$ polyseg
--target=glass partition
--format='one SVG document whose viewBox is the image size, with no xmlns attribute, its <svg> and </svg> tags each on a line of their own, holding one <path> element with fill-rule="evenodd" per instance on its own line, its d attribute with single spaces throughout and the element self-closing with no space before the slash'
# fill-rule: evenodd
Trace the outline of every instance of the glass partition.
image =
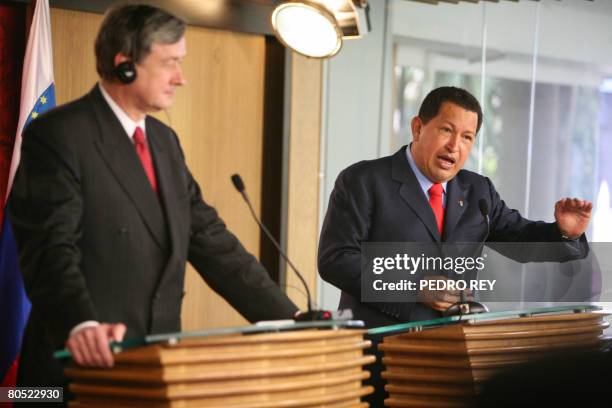
<svg viewBox="0 0 612 408">
<path fill-rule="evenodd" d="M 611 204 L 609 188 L 612 177 L 612 166 L 607 158 L 612 157 L 612 92 L 609 79 L 612 75 L 612 48 L 607 40 L 612 32 L 612 2 L 603 1 L 565 0 L 561 2 L 549 0 L 490 3 L 427 4 L 398 0 L 393 7 L 395 103 L 390 150 L 394 151 L 411 140 L 410 123 L 426 93 L 437 86 L 452 85 L 466 88 L 479 98 L 486 116 L 479 136 L 480 147 L 474 149 L 465 167 L 489 177 L 508 204 L 530 218 L 552 221 L 554 203 L 564 196 L 575 196 L 592 201 L 596 206 L 588 236 L 590 240 L 610 241 Z"/>
</svg>

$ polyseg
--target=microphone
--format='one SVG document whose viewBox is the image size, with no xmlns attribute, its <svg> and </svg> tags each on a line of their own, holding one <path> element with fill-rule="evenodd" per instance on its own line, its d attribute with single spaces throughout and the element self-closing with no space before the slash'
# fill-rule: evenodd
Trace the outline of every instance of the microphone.
<svg viewBox="0 0 612 408">
<path fill-rule="evenodd" d="M 247 201 L 247 203 L 250 203 L 246 194 L 244 183 L 239 174 L 235 174 L 231 176 L 231 180 L 233 184 L 236 189 Z"/>
<path fill-rule="evenodd" d="M 477 314 L 487 312 L 489 311 L 485 305 L 479 302 L 473 301 L 469 301 L 466 299 L 464 290 L 460 290 L 460 298 L 459 302 L 455 303 L 442 313 L 445 316 L 454 316 L 456 315 L 461 316 L 465 314 Z M 479 245 L 475 252 L 475 256 L 481 252 L 488 237 L 490 232 L 490 223 L 488 203 L 485 199 L 481 198 L 478 202 L 479 209 L 481 214 L 482 215 L 487 227 L 486 233 L 484 237 L 479 243 Z"/>
<path fill-rule="evenodd" d="M 332 316 L 331 312 L 323 310 L 313 310 L 311 294 L 308 286 L 302 275 L 288 258 L 281 248 L 279 244 L 264 224 L 260 221 L 255 212 L 246 191 L 244 183 L 239 174 L 235 174 L 230 177 L 232 182 L 237 191 L 241 194 L 249 209 L 253 218 L 259 227 L 273 244 L 281 256 L 295 273 L 304 287 L 307 297 L 307 305 L 308 309 L 306 312 L 302 311 L 297 312 L 294 317 L 294 321 L 308 321 L 331 320 Z"/>
<path fill-rule="evenodd" d="M 484 239 L 481 240 L 481 249 L 484 245 L 484 243 L 488 237 L 488 236 L 490 232 L 490 225 L 489 210 L 487 201 L 485 199 L 481 198 L 478 203 L 480 211 L 482 215 L 485 220 L 487 227 L 487 232 Z"/>
</svg>

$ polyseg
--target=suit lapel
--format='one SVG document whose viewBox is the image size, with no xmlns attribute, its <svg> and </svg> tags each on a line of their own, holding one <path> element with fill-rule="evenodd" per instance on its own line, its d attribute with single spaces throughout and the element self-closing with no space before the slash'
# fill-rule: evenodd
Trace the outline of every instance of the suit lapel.
<svg viewBox="0 0 612 408">
<path fill-rule="evenodd" d="M 449 238 L 454 230 L 459 220 L 467 208 L 468 202 L 467 198 L 468 186 L 463 185 L 456 176 L 447 183 L 447 193 L 443 232 L 445 241 Z"/>
<path fill-rule="evenodd" d="M 96 85 L 89 95 L 98 122 L 100 133 L 95 143 L 97 148 L 107 165 L 109 169 L 137 209 L 149 231 L 162 250 L 167 251 L 165 224 L 163 212 L 159 201 L 150 185 L 140 161 L 122 126 L 104 99 L 101 93 Z"/>
<path fill-rule="evenodd" d="M 170 236 L 172 244 L 172 249 L 179 240 L 179 224 L 173 221 L 173 217 L 178 213 L 179 209 L 177 199 L 178 196 L 174 190 L 174 184 L 171 180 L 172 172 L 172 166 L 166 150 L 163 146 L 162 142 L 164 135 L 160 133 L 160 129 L 148 118 L 146 124 L 150 149 L 154 157 L 160 197 L 166 211 L 167 224 L 170 230 Z"/>
<path fill-rule="evenodd" d="M 406 156 L 406 152 L 407 146 L 396 153 L 392 158 L 392 178 L 401 183 L 399 194 L 402 199 L 410 206 L 426 227 L 432 237 L 436 242 L 440 242 L 441 238 L 437 226 L 434 214 L 424 193 L 418 181 L 411 168 Z"/>
</svg>

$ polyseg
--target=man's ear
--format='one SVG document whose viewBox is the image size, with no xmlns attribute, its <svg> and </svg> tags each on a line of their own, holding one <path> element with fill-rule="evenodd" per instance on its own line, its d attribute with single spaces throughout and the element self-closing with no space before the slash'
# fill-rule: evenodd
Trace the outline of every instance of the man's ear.
<svg viewBox="0 0 612 408">
<path fill-rule="evenodd" d="M 131 60 L 130 59 L 129 57 L 122 53 L 117 53 L 114 58 L 113 64 L 114 62 L 114 67 L 116 67 L 121 63 L 127 61 Z"/>
<path fill-rule="evenodd" d="M 414 142 L 417 142 L 419 140 L 420 134 L 423 124 L 421 118 L 418 116 L 414 116 L 411 122 L 411 127 L 413 139 Z"/>
</svg>

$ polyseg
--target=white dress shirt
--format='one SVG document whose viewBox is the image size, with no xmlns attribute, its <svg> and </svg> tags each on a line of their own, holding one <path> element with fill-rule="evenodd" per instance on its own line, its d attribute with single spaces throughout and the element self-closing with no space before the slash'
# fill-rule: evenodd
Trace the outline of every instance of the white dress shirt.
<svg viewBox="0 0 612 408">
<path fill-rule="evenodd" d="M 415 175 L 425 195 L 429 199 L 429 189 L 435 184 L 427 178 L 421 171 L 416 164 L 413 155 L 411 151 L 411 143 L 406 150 L 406 154 L 409 164 Z M 441 184 L 443 188 L 443 195 L 442 199 L 443 207 L 445 208 L 447 193 L 446 195 L 447 181 L 439 184 Z"/>
</svg>

